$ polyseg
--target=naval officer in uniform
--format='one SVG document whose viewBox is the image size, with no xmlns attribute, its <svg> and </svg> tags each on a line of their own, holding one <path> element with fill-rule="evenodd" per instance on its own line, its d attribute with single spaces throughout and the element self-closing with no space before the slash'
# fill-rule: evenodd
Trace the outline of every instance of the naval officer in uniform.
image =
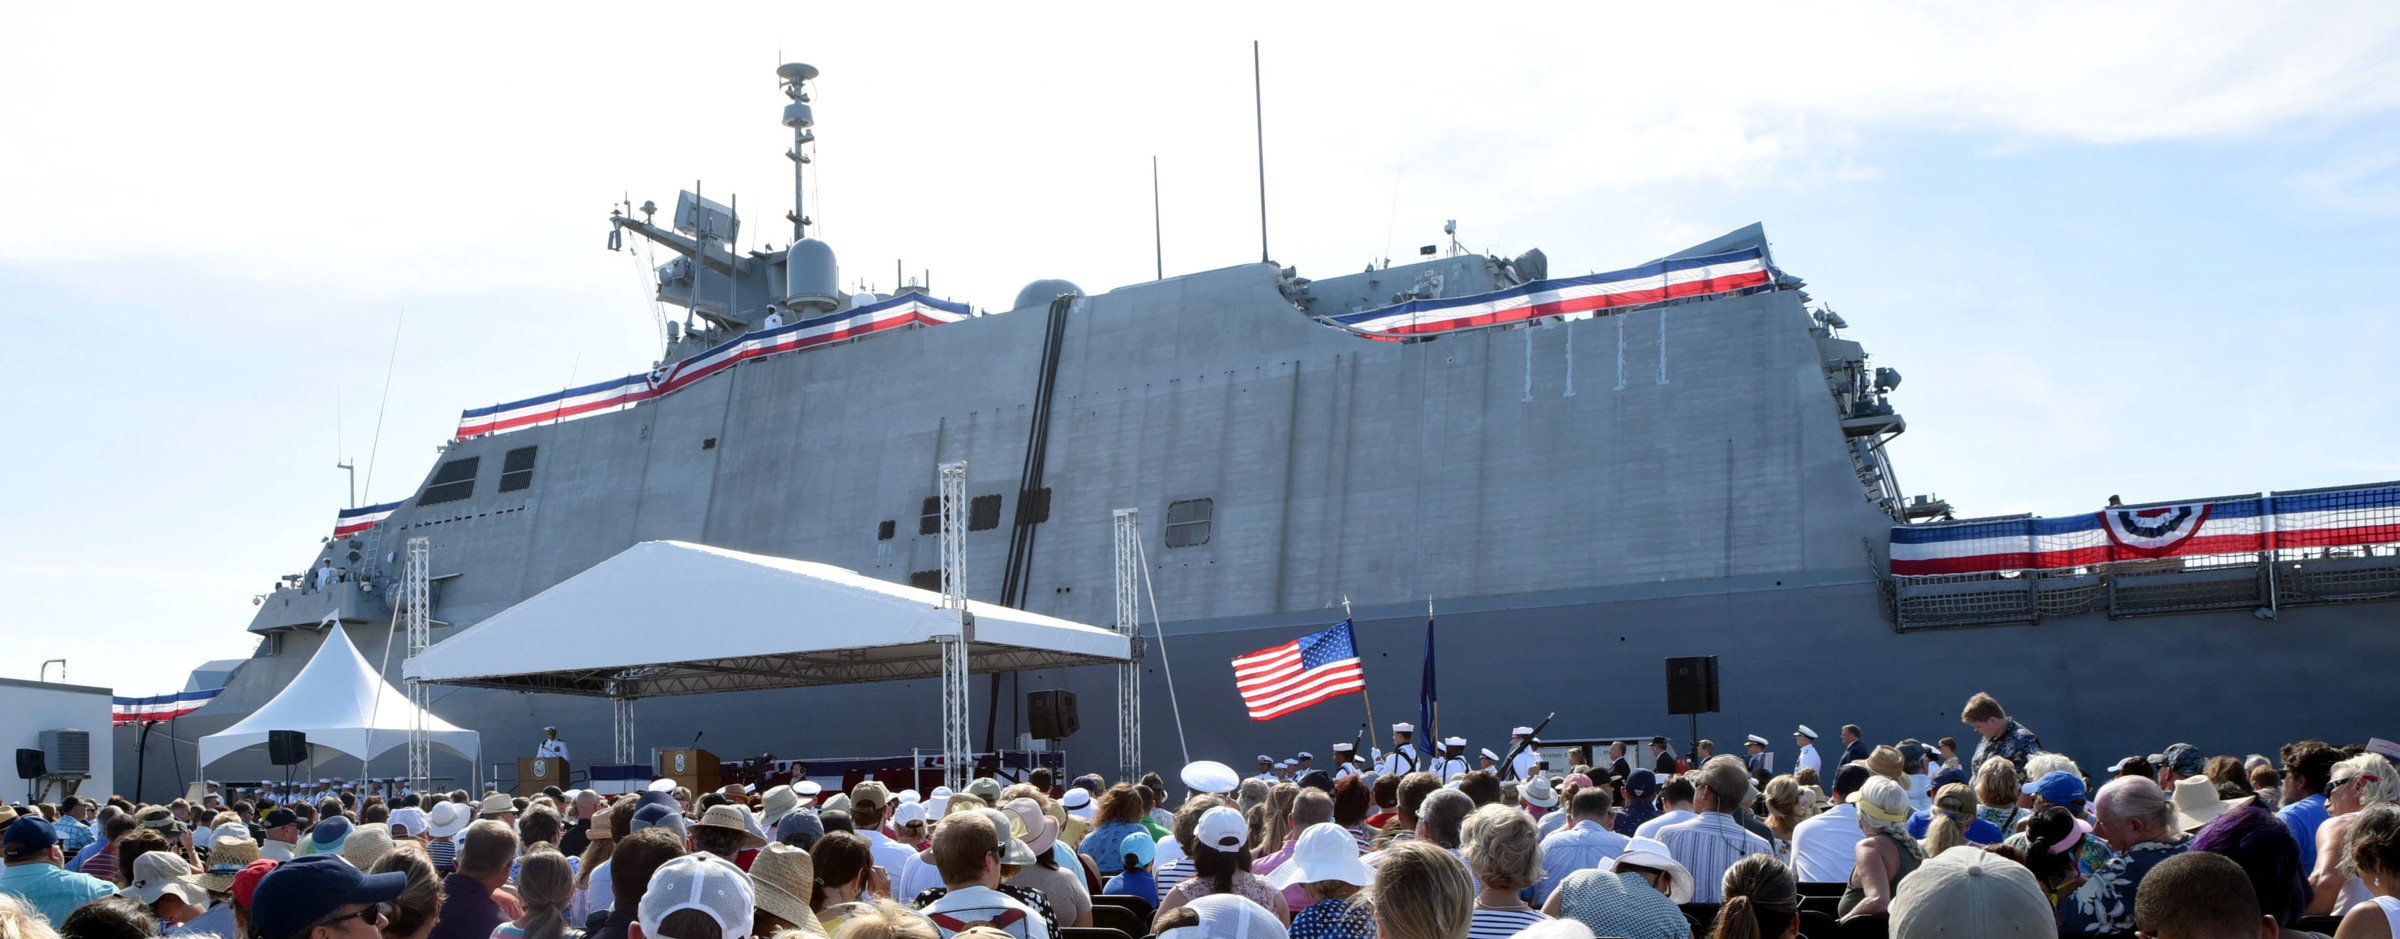
<svg viewBox="0 0 2400 939">
<path fill-rule="evenodd" d="M 1396 777 L 1416 769 L 1419 762 L 1417 750 L 1411 742 L 1415 729 L 1412 723 L 1400 722 L 1392 725 L 1393 744 L 1391 750 L 1378 759 L 1374 764 L 1377 774 Z"/>
<path fill-rule="evenodd" d="M 1522 751 L 1517 754 L 1510 767 L 1514 778 L 1522 781 L 1534 778 L 1537 765 L 1541 758 L 1536 749 L 1537 743 L 1532 739 L 1533 728 L 1529 726 L 1517 726 L 1512 729 L 1511 748 L 1522 746 Z"/>
<path fill-rule="evenodd" d="M 1752 734 L 1747 736 L 1745 746 L 1748 754 L 1745 761 L 1747 769 L 1753 772 L 1764 771 L 1771 775 L 1773 771 L 1772 754 L 1766 752 L 1768 741 L 1760 735 Z"/>
<path fill-rule="evenodd" d="M 569 760 L 568 744 L 558 738 L 558 729 L 554 726 L 545 726 L 545 738 L 537 748 L 536 758 L 555 758 L 565 762 Z"/>
<path fill-rule="evenodd" d="M 1802 770 L 1815 770 L 1822 774 L 1822 763 L 1821 756 L 1813 744 L 1817 735 L 1807 724 L 1797 725 L 1795 732 L 1795 741 L 1800 749 L 1794 765 L 1795 772 Z"/>
</svg>

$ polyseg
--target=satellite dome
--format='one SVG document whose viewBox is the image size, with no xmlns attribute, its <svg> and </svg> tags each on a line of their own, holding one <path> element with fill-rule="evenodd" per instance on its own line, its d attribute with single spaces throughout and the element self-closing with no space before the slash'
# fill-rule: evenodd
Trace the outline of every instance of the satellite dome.
<svg viewBox="0 0 2400 939">
<path fill-rule="evenodd" d="M 1021 309 L 1040 306 L 1045 307 L 1061 294 L 1072 294 L 1079 297 L 1087 295 L 1080 287 L 1068 280 L 1053 278 L 1046 278 L 1031 282 L 1018 293 L 1010 309 Z"/>
<path fill-rule="evenodd" d="M 811 238 L 805 238 L 792 244 L 787 250 L 786 287 L 784 301 L 788 306 L 814 307 L 825 310 L 837 308 L 842 292 L 839 286 L 838 266 L 833 250 L 824 242 Z"/>
</svg>

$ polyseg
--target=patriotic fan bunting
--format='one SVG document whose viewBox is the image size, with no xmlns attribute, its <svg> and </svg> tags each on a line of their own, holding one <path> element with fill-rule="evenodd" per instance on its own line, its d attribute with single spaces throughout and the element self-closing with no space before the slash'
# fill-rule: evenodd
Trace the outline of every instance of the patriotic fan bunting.
<svg viewBox="0 0 2400 939">
<path fill-rule="evenodd" d="M 1370 337 L 1393 339 L 1525 321 L 1550 316 L 1615 311 L 1668 301 L 1761 290 L 1774 285 L 1774 271 L 1760 247 L 1704 256 L 1669 259 L 1622 270 L 1572 278 L 1536 281 L 1497 292 L 1462 297 L 1421 300 L 1329 318 L 1335 325 Z"/>
<path fill-rule="evenodd" d="M 2059 518 L 2029 518 L 1898 527 L 1891 530 L 1890 572 L 1902 576 L 2060 569 L 2147 558 L 2256 553 L 2271 550 L 2400 543 L 2400 485 L 2177 504 L 2109 508 L 2097 513 Z"/>
<path fill-rule="evenodd" d="M 199 709 L 222 692 L 222 688 L 199 691 L 188 691 L 172 694 L 144 697 L 128 697 L 118 696 L 112 698 L 112 725 L 120 725 L 143 722 L 162 722 L 188 714 Z"/>
</svg>

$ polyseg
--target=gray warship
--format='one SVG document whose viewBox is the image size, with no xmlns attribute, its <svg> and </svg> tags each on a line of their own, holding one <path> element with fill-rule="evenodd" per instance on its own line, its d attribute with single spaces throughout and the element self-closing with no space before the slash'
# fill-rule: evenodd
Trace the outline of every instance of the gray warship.
<svg viewBox="0 0 2400 939">
<path fill-rule="evenodd" d="M 1443 732 L 1483 747 L 1554 711 L 1549 736 L 1684 735 L 1685 719 L 1667 715 L 1664 658 L 1716 655 L 1722 708 L 1698 719 L 1701 737 L 1787 741 L 1794 725 L 1861 724 L 1871 740 L 1958 735 L 1966 695 L 1989 690 L 2053 748 L 2093 760 L 2189 740 L 2208 752 L 2264 752 L 2299 736 L 2362 740 L 2400 707 L 2384 669 L 2329 666 L 2388 662 L 2400 606 L 2400 489 L 2389 484 L 2131 505 L 2054 518 L 1960 519 L 1948 503 L 1901 490 L 1885 444 L 1904 431 L 1894 368 L 1875 366 L 1843 318 L 1775 263 L 1759 224 L 1610 275 L 1552 279 L 1541 251 L 1503 258 L 1444 249 L 1354 272 L 1301 272 L 1267 260 L 1089 293 L 1061 280 L 1033 280 L 1006 309 L 977 310 L 920 292 L 845 293 L 832 247 L 810 237 L 796 184 L 790 247 L 737 254 L 733 212 L 685 192 L 668 219 L 629 204 L 610 217 L 612 250 L 631 235 L 665 249 L 656 297 L 690 312 L 650 370 L 615 381 L 470 411 L 412 497 L 357 513 L 299 567 L 331 562 L 341 579 L 321 592 L 304 573 L 278 579 L 249 625 L 258 649 L 173 736 L 189 743 L 270 701 L 335 627 L 363 650 L 389 644 L 403 541 L 430 539 L 435 643 L 643 541 L 670 539 L 826 563 L 920 586 L 937 579 L 936 464 L 966 460 L 973 507 L 965 549 L 969 596 L 1099 625 L 1115 619 L 1114 509 L 1138 508 L 1157 621 L 1145 624 L 1145 764 L 1168 771 L 1183 758 L 1316 750 L 1359 735 L 1364 712 L 1346 697 L 1264 724 L 1246 720 L 1227 662 L 1350 616 L 1380 723 L 1413 718 L 1430 603 L 1438 641 Z M 643 700 L 637 748 L 705 743 L 725 758 L 874 755 L 940 747 L 939 692 L 928 681 Z M 550 724 L 588 760 L 606 751 L 613 720 L 606 700 L 475 688 L 437 688 L 432 711 L 483 736 L 487 764 L 528 754 Z M 970 698 L 981 743 L 1011 746 L 1026 729 L 1024 691 L 1077 691 L 1087 727 L 1058 743 L 1071 766 L 1114 767 L 1112 668 L 976 676 Z M 797 185 L 814 138 L 809 66 L 780 69 Z M 277 779 L 262 751 L 210 766 L 212 779 Z M 346 760 L 325 775 L 399 775 L 407 759 L 397 750 L 366 768 Z M 146 783 L 156 793 L 195 762 L 151 755 Z M 668 659 L 679 633 L 719 624 L 659 623 L 651 639 Z M 136 732 L 119 729 L 117 766 L 134 767 Z M 454 756 L 436 755 L 436 776 L 471 778 Z"/>
</svg>

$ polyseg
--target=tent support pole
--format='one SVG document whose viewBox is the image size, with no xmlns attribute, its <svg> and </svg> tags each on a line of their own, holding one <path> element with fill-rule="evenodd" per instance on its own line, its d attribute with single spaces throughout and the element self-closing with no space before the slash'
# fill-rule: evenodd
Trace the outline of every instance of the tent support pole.
<svg viewBox="0 0 2400 939">
<path fill-rule="evenodd" d="M 972 778 L 972 754 L 969 739 L 969 649 L 972 633 L 972 616 L 967 607 L 964 585 L 963 537 L 966 533 L 965 460 L 938 464 L 941 519 L 942 595 L 944 607 L 955 611 L 960 621 L 957 634 L 935 637 L 942 656 L 943 737 L 946 785 L 961 792 Z"/>
<path fill-rule="evenodd" d="M 1137 549 L 1141 538 L 1136 507 L 1113 510 L 1116 571 L 1116 630 L 1129 641 L 1129 659 L 1118 666 L 1118 781 L 1131 783 L 1140 779 L 1141 741 L 1141 699 L 1140 676 L 1142 652 L 1138 612 L 1141 566 Z"/>
</svg>

